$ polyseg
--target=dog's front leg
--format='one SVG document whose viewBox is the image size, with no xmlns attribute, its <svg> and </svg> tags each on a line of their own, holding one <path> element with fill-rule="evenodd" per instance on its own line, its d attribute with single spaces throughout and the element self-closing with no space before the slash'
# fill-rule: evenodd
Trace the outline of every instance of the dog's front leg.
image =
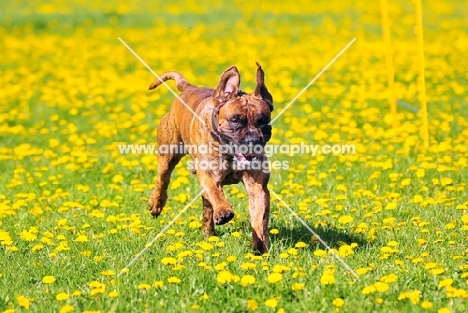
<svg viewBox="0 0 468 313">
<path fill-rule="evenodd" d="M 213 208 L 210 202 L 203 196 L 202 195 L 203 206 L 202 227 L 202 234 L 204 238 L 207 238 L 211 236 L 216 236 L 216 233 L 214 228 L 214 224 L 213 215 L 214 215 Z"/>
<path fill-rule="evenodd" d="M 251 219 L 253 248 L 261 254 L 266 253 L 268 249 L 267 242 L 267 236 L 270 208 L 270 195 L 267 186 L 269 178 L 269 174 L 262 171 L 245 171 L 242 176 L 242 181 L 245 186 L 249 199 L 249 210 Z"/>
<path fill-rule="evenodd" d="M 231 204 L 227 200 L 222 189 L 222 177 L 214 172 L 202 171 L 197 170 L 197 175 L 202 187 L 204 191 L 203 196 L 204 202 L 208 201 L 211 206 L 204 204 L 204 217 L 203 222 L 207 225 L 202 226 L 205 233 L 215 232 L 212 224 L 208 225 L 208 221 L 205 217 L 212 216 L 215 225 L 222 225 L 230 221 L 234 216 Z M 208 212 L 211 208 L 212 212 Z"/>
</svg>

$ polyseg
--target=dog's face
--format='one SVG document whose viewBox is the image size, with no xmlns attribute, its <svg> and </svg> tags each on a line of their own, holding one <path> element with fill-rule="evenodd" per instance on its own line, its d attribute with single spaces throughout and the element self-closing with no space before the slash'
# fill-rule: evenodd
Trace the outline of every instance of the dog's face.
<svg viewBox="0 0 468 313">
<path fill-rule="evenodd" d="M 271 128 L 270 121 L 273 108 L 273 100 L 264 83 L 264 73 L 260 65 L 257 63 L 258 67 L 257 71 L 256 80 L 257 85 L 255 91 L 249 94 L 239 91 L 240 77 L 236 67 L 229 67 L 222 75 L 218 85 L 213 94 L 213 101 L 215 105 L 215 114 L 218 131 L 220 136 L 224 143 L 238 146 L 247 145 L 258 145 L 265 146 L 271 136 Z M 252 157 L 252 155 L 245 155 L 246 159 Z"/>
</svg>

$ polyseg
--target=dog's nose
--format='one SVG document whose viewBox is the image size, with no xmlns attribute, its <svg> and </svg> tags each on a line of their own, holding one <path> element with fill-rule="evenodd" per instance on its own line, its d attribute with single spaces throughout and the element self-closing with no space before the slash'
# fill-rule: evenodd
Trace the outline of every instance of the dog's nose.
<svg viewBox="0 0 468 313">
<path fill-rule="evenodd" d="M 251 136 L 247 136 L 244 141 L 245 141 L 246 144 L 253 144 L 251 145 L 261 144 L 262 142 L 262 138 L 258 137 Z"/>
</svg>

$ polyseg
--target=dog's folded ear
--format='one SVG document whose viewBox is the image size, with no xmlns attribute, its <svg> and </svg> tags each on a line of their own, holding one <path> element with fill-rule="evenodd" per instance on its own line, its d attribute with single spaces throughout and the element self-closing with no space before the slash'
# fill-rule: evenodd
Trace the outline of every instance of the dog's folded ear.
<svg viewBox="0 0 468 313">
<path fill-rule="evenodd" d="M 272 96 L 268 91 L 267 87 L 265 86 L 264 79 L 264 72 L 259 62 L 256 62 L 257 66 L 258 66 L 256 76 L 256 88 L 254 94 L 255 96 L 260 97 L 269 105 L 271 111 L 273 111 L 273 100 Z"/>
<path fill-rule="evenodd" d="M 218 85 L 213 93 L 213 99 L 219 103 L 224 102 L 236 96 L 238 92 L 240 84 L 240 76 L 238 71 L 235 66 L 231 66 L 223 72 L 220 78 Z"/>
</svg>

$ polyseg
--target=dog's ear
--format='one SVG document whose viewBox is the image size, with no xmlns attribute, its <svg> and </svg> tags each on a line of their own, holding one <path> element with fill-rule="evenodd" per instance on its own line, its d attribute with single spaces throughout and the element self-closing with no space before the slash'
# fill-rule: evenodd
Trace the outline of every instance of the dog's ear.
<svg viewBox="0 0 468 313">
<path fill-rule="evenodd" d="M 256 62 L 257 66 L 258 66 L 256 76 L 256 88 L 254 94 L 255 96 L 260 97 L 269 105 L 270 109 L 270 111 L 273 111 L 273 100 L 272 96 L 268 91 L 267 87 L 265 86 L 264 79 L 264 72 L 259 62 Z"/>
<path fill-rule="evenodd" d="M 231 66 L 223 72 L 221 76 L 218 84 L 216 88 L 213 93 L 213 99 L 219 103 L 224 102 L 236 96 L 238 92 L 240 84 L 240 76 L 238 71 L 235 66 Z"/>
</svg>

